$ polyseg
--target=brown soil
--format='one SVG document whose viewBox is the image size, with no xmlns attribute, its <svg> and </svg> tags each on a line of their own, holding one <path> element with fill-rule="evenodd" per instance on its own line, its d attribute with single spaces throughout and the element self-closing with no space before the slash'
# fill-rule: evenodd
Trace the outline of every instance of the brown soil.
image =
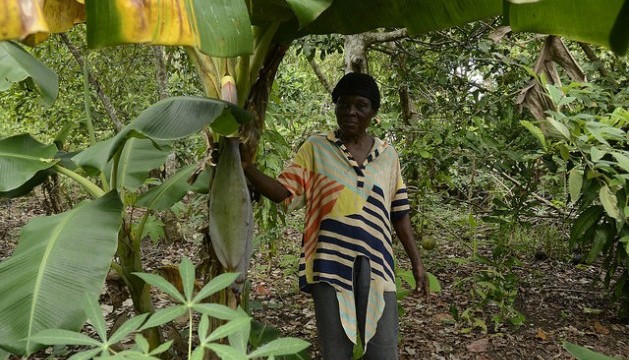
<svg viewBox="0 0 629 360">
<path fill-rule="evenodd" d="M 439 239 L 437 248 L 424 256 L 427 269 L 436 275 L 442 286 L 442 292 L 430 296 L 429 301 L 408 296 L 402 300 L 400 359 L 573 359 L 561 346 L 564 341 L 572 342 L 620 359 L 629 359 L 629 325 L 620 322 L 616 317 L 617 305 L 611 302 L 601 280 L 602 276 L 597 267 L 573 264 L 550 259 L 539 261 L 528 255 L 522 256 L 519 264 L 512 267 L 518 279 L 518 292 L 514 306 L 526 317 L 522 326 L 502 325 L 495 327 L 491 319 L 500 309 L 498 305 L 474 306 L 469 282 L 464 281 L 488 269 L 477 262 L 460 263 L 455 259 L 469 259 L 467 248 L 460 244 Z M 299 234 L 289 229 L 273 255 L 269 256 L 267 251 L 260 251 L 254 256 L 250 272 L 251 290 L 249 301 L 252 317 L 280 329 L 282 335 L 301 338 L 312 342 L 312 357 L 318 358 L 314 312 L 311 300 L 297 290 L 296 266 Z M 10 200 L 0 199 L 0 260 L 11 255 L 19 236 L 19 230 L 31 217 L 43 215 L 39 198 L 33 197 Z M 152 245 L 148 243 L 144 256 L 147 272 L 166 264 L 177 263 L 183 254 L 195 259 L 199 251 L 199 245 L 192 242 L 182 241 L 176 243 Z M 114 299 L 115 289 L 109 288 L 102 293 L 110 324 L 121 314 L 129 311 L 129 300 Z M 471 319 L 483 320 L 487 327 L 487 332 L 462 319 L 465 309 L 470 309 Z M 409 268 L 402 252 L 398 257 L 400 268 Z M 64 358 L 46 355 L 51 351 L 37 354 L 31 358 Z M 156 296 L 156 302 L 159 307 L 168 301 L 163 296 Z M 113 309 L 112 300 L 123 303 L 121 308 Z M 458 310 L 459 322 L 453 318 L 453 308 Z"/>
</svg>

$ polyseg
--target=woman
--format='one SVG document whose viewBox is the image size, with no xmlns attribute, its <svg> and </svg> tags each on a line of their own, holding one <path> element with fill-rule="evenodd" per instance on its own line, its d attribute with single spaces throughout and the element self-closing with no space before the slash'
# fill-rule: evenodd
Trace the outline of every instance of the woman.
<svg viewBox="0 0 629 360">
<path fill-rule="evenodd" d="M 300 288 L 313 295 L 319 338 L 323 359 L 351 359 L 355 345 L 364 352 L 364 359 L 397 359 L 398 319 L 392 245 L 392 227 L 400 239 L 412 263 L 414 277 L 417 283 L 416 293 L 428 294 L 428 285 L 412 232 L 406 188 L 402 179 L 398 155 L 391 145 L 368 134 L 367 129 L 380 107 L 380 93 L 375 80 L 367 74 L 348 73 L 339 80 L 332 93 L 338 129 L 326 135 L 311 136 L 300 148 L 293 162 L 275 179 L 265 175 L 249 162 L 243 161 L 245 174 L 258 192 L 277 202 L 284 202 L 290 209 L 306 206 L 300 265 Z"/>
</svg>

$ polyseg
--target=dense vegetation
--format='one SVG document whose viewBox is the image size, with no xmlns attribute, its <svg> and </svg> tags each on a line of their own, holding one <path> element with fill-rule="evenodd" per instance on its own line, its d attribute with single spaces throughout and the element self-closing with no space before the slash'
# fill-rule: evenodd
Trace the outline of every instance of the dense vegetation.
<svg viewBox="0 0 629 360">
<path fill-rule="evenodd" d="M 459 241 L 473 249 L 473 256 L 463 260 L 482 263 L 486 270 L 466 280 L 478 296 L 468 309 L 451 309 L 456 320 L 483 331 L 507 325 L 518 326 L 527 320 L 513 306 L 518 295 L 518 279 L 511 270 L 521 259 L 533 256 L 600 265 L 614 299 L 621 303 L 619 317 L 629 318 L 629 244 L 627 187 L 629 164 L 627 132 L 629 95 L 628 60 L 595 47 L 595 58 L 583 51 L 588 46 L 566 41 L 567 47 L 589 81 L 576 83 L 563 68 L 559 69 L 560 84 L 534 72 L 533 67 L 546 38 L 532 35 L 506 35 L 495 42 L 490 35 L 496 32 L 496 25 L 480 22 L 461 27 L 374 45 L 369 52 L 370 70 L 380 83 L 384 101 L 373 133 L 394 143 L 400 153 L 405 174 L 412 196 L 414 225 L 420 240 Z M 70 152 L 82 150 L 94 140 L 106 140 L 128 123 L 151 104 L 170 95 L 200 95 L 199 82 L 184 50 L 175 47 L 164 49 L 140 45 L 87 51 L 83 33 L 77 28 L 64 38 L 55 35 L 32 53 L 60 75 L 60 97 L 48 108 L 25 82 L 14 86 L 0 96 L 0 134 L 5 138 L 27 132 L 46 144 L 57 140 L 61 149 Z M 328 91 L 311 69 L 314 65 L 331 84 L 344 73 L 342 38 L 337 36 L 308 37 L 292 48 L 281 65 L 270 97 L 265 130 L 258 149 L 258 162 L 268 173 L 277 174 L 307 135 L 334 127 Z M 141 224 L 140 237 L 149 236 L 155 241 L 172 241 L 173 236 L 195 237 L 205 224 L 203 199 L 191 195 L 164 211 L 156 211 L 155 216 L 131 215 L 131 219 Z M 204 160 L 205 140 L 201 133 L 172 144 L 171 164 L 140 183 L 139 189 L 127 192 L 127 203 L 149 186 L 159 183 L 167 172 Z M 272 252 L 274 240 L 281 235 L 286 215 L 264 199 L 256 204 L 257 247 Z M 51 214 L 67 210 L 86 195 L 65 178 L 52 177 L 53 187 L 44 185 Z M 525 88 L 536 77 L 554 105 L 546 109 L 547 119 L 537 120 L 528 108 L 519 103 Z M 476 318 L 473 310 L 491 304 L 499 304 L 489 318 Z M 80 66 L 68 47 L 76 46 L 85 64 Z M 145 280 L 166 287 L 157 280 Z"/>
</svg>

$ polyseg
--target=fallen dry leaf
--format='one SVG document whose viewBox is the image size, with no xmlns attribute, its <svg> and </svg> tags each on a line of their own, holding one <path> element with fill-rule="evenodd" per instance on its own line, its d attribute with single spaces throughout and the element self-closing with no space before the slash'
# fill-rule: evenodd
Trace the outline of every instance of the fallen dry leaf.
<svg viewBox="0 0 629 360">
<path fill-rule="evenodd" d="M 603 325 L 597 320 L 594 324 L 594 331 L 599 334 L 604 335 L 609 335 L 610 331 L 608 328 Z"/>
<path fill-rule="evenodd" d="M 260 295 L 267 296 L 270 294 L 270 290 L 268 288 L 265 283 L 261 283 L 253 288 L 256 295 Z"/>
<path fill-rule="evenodd" d="M 439 313 L 435 315 L 434 315 L 433 319 L 434 317 L 435 322 L 445 324 L 453 324 L 456 322 L 455 321 L 452 315 L 448 313 Z"/>
<path fill-rule="evenodd" d="M 477 340 L 467 345 L 466 346 L 467 350 L 471 352 L 478 353 L 487 351 L 487 350 L 489 343 L 489 339 L 487 338 L 484 338 Z"/>
<path fill-rule="evenodd" d="M 544 341 L 548 340 L 548 335 L 543 329 L 539 328 L 538 327 L 535 337 L 539 339 Z"/>
</svg>

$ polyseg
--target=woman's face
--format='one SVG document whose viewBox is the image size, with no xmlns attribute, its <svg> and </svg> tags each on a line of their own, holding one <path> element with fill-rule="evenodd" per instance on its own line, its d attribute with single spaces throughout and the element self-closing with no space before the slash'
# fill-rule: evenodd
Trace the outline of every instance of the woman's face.
<svg viewBox="0 0 629 360">
<path fill-rule="evenodd" d="M 376 112 L 372 106 L 370 99 L 359 95 L 343 95 L 338 100 L 335 107 L 335 113 L 338 125 L 341 131 L 344 136 L 353 137 L 364 134 Z"/>
</svg>

